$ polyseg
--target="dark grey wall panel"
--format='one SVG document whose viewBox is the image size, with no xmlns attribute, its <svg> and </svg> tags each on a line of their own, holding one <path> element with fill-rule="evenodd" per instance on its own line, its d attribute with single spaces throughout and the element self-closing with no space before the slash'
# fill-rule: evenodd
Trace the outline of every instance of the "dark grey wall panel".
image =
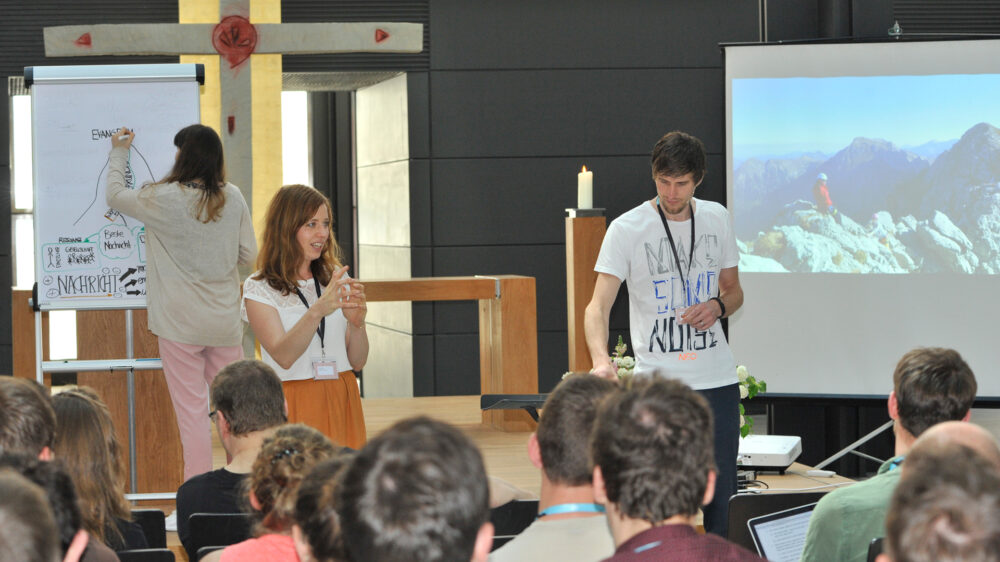
<svg viewBox="0 0 1000 562">
<path fill-rule="evenodd" d="M 407 72 L 407 81 L 408 124 L 409 140 L 409 150 L 411 159 L 426 158 L 430 156 L 430 149 L 429 72 Z"/>
<path fill-rule="evenodd" d="M 623 157 L 525 158 L 499 159 L 434 159 L 432 167 L 434 181 L 433 196 L 433 242 L 437 246 L 474 245 L 565 244 L 565 209 L 577 206 L 577 173 L 582 163 L 594 172 L 594 206 L 605 208 L 608 222 L 643 201 L 656 196 L 647 155 Z M 724 158 L 713 153 L 708 160 L 709 172 L 696 193 L 696 197 L 725 202 L 725 181 Z M 664 130 L 650 139 L 647 150 L 651 149 Z"/>
<path fill-rule="evenodd" d="M 413 340 L 413 367 L 414 371 L 413 384 L 414 396 L 434 396 L 434 335 L 414 335 Z"/>
<path fill-rule="evenodd" d="M 415 246 L 427 246 L 431 244 L 432 237 L 431 232 L 432 203 L 431 192 L 431 162 L 426 159 L 412 159 L 409 164 L 410 170 L 410 245 Z"/>
<path fill-rule="evenodd" d="M 819 18 L 817 1 L 805 2 L 798 0 L 765 0 L 766 6 L 766 40 L 770 42 L 791 40 L 814 39 L 818 37 Z"/>
<path fill-rule="evenodd" d="M 49 58 L 44 56 L 43 27 L 63 25 L 147 23 L 178 23 L 178 10 L 176 0 L 147 0 L 140 2 L 129 0 L 103 0 L 99 2 L 58 0 L 37 1 L 23 0 L 4 0 L 0 9 L 0 76 L 11 76 L 22 75 L 24 66 L 99 64 L 140 64 L 177 62 L 177 57 L 152 56 L 100 57 L 71 57 Z"/>
<path fill-rule="evenodd" d="M 517 274 L 535 277 L 538 330 L 566 330 L 565 250 L 563 245 L 533 245 L 529 246 L 500 246 L 440 247 L 435 249 L 434 262 L 435 276 L 485 274 Z M 438 303 L 435 307 L 435 332 L 478 331 L 476 308 L 472 307 L 471 318 L 453 313 L 455 307 L 446 307 L 446 303 Z"/>
<path fill-rule="evenodd" d="M 478 347 L 478 334 L 440 335 L 434 336 L 434 352 L 436 360 L 434 367 L 434 381 L 435 395 L 474 395 L 480 393 L 480 369 Z"/>
<path fill-rule="evenodd" d="M 431 4 L 431 31 L 434 41 L 431 63 L 432 69 L 505 68 L 587 68 L 692 67 L 719 66 L 720 58 L 716 43 L 726 41 L 757 41 L 757 0 L 698 0 L 633 1 L 581 0 L 572 1 L 507 0 L 498 2 L 484 2 L 464 0 L 433 0 Z"/>
<path fill-rule="evenodd" d="M 701 137 L 710 151 L 721 152 L 724 145 L 723 110 L 724 94 L 722 69 L 643 69 L 639 70 L 601 70 L 434 72 L 431 79 L 432 153 L 435 158 L 462 157 L 529 157 L 591 155 L 595 156 L 647 154 L 651 145 L 666 130 L 681 129 Z"/>
</svg>

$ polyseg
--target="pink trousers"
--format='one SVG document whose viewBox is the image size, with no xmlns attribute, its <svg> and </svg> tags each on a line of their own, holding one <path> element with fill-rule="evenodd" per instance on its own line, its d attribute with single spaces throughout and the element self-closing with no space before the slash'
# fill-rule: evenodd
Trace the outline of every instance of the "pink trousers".
<svg viewBox="0 0 1000 562">
<path fill-rule="evenodd" d="M 209 417 L 209 388 L 219 370 L 230 363 L 243 358 L 242 346 L 213 347 L 185 344 L 158 337 L 159 349 L 165 377 L 175 413 L 183 451 L 184 467 L 184 480 L 213 469 L 210 422 Z"/>
</svg>

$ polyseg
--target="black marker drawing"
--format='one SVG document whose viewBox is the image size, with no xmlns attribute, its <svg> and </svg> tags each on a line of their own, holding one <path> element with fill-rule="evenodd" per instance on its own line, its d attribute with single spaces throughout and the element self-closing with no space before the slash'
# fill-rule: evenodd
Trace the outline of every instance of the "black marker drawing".
<svg viewBox="0 0 1000 562">
<path fill-rule="evenodd" d="M 97 200 L 102 178 L 110 160 L 110 155 L 102 167 L 95 185 L 95 191 L 93 199 L 87 207 L 74 222 L 75 227 L 93 206 Z M 137 146 L 133 143 L 130 149 L 135 151 L 142 160 L 145 165 L 151 179 L 155 178 L 148 162 Z M 113 222 L 116 217 L 121 217 L 124 226 L 129 226 L 123 215 L 112 209 L 109 209 L 104 215 L 108 220 Z M 131 158 L 129 160 L 126 171 L 127 176 L 126 180 L 128 186 L 128 176 L 131 175 L 132 179 L 132 184 L 131 189 L 136 189 L 134 174 L 130 174 L 131 170 Z"/>
</svg>

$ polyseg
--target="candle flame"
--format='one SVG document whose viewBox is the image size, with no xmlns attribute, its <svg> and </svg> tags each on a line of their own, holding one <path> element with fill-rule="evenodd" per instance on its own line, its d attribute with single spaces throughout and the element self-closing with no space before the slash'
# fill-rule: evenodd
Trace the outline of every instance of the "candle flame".
<svg viewBox="0 0 1000 562">
<path fill-rule="evenodd" d="M 583 173 L 587 172 L 587 169 L 585 165 L 581 167 L 581 173 Z"/>
</svg>

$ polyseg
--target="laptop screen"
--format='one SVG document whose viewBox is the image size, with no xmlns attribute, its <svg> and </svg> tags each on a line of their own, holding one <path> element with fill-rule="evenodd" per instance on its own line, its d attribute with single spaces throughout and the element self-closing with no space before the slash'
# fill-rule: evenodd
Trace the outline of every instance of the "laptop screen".
<svg viewBox="0 0 1000 562">
<path fill-rule="evenodd" d="M 747 524 L 759 554 L 772 562 L 796 562 L 800 559 L 804 546 L 810 518 L 817 503 L 813 503 L 749 519 Z"/>
</svg>

